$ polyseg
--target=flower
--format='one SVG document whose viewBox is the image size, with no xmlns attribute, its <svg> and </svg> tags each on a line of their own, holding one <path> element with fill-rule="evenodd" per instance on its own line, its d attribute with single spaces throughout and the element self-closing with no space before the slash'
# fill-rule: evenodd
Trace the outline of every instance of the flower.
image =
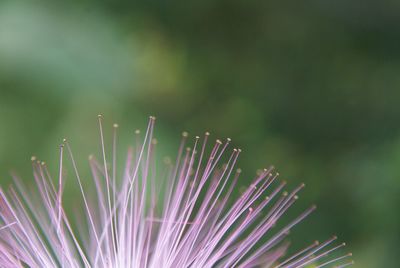
<svg viewBox="0 0 400 268">
<path fill-rule="evenodd" d="M 303 188 L 302 184 L 290 192 L 284 191 L 285 182 L 279 182 L 277 172 L 271 167 L 258 172 L 251 185 L 235 201 L 230 197 L 237 186 L 241 170 L 236 168 L 236 163 L 241 153 L 240 149 L 229 149 L 230 138 L 224 142 L 217 140 L 212 146 L 208 146 L 210 137 L 208 131 L 203 138 L 196 136 L 191 148 L 184 148 L 188 142 L 188 134 L 184 131 L 175 163 L 168 158 L 164 159 L 164 169 L 157 168 L 155 150 L 157 142 L 153 137 L 155 118 L 151 116 L 142 143 L 140 131 L 136 131 L 137 140 L 136 149 L 129 149 L 122 175 L 118 176 L 116 150 L 118 125 L 114 124 L 112 153 L 111 162 L 107 162 L 102 123 L 103 119 L 99 116 L 100 137 L 102 152 L 101 161 L 89 156 L 93 189 L 85 189 L 68 141 L 64 139 L 60 149 L 60 161 L 58 179 L 54 183 L 46 164 L 32 157 L 34 179 L 37 186 L 37 192 L 28 191 L 18 178 L 14 178 L 16 187 L 11 186 L 8 192 L 0 188 L 0 267 L 171 267 L 269 267 L 282 268 L 305 267 L 326 267 L 335 263 L 342 267 L 351 265 L 353 261 L 345 261 L 351 254 L 329 257 L 330 253 L 344 246 L 343 244 L 333 246 L 336 236 L 322 243 L 315 242 L 292 256 L 285 256 L 288 245 L 286 239 L 291 229 L 316 209 L 314 205 L 282 227 L 281 217 L 296 201 L 298 192 Z M 64 207 L 63 191 L 65 183 L 64 166 L 68 158 L 81 193 L 79 197 L 84 213 L 67 213 Z"/>
</svg>

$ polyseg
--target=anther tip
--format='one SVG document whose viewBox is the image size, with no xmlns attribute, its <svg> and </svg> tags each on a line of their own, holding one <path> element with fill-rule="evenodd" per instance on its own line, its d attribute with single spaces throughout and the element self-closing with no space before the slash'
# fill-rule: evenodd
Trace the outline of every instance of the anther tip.
<svg viewBox="0 0 400 268">
<path fill-rule="evenodd" d="M 114 128 L 118 128 L 120 126 L 116 123 L 114 123 L 113 126 Z"/>
<path fill-rule="evenodd" d="M 31 161 L 35 161 L 37 159 L 36 156 L 31 156 Z"/>
<path fill-rule="evenodd" d="M 211 134 L 207 131 L 206 133 L 205 131 L 205 135 L 208 136 Z"/>
<path fill-rule="evenodd" d="M 135 129 L 135 134 L 140 134 L 140 130 L 138 128 L 136 131 Z"/>
<path fill-rule="evenodd" d="M 183 133 L 182 131 L 182 136 L 184 137 L 188 137 L 189 133 L 188 135 L 188 132 L 184 131 Z"/>
</svg>

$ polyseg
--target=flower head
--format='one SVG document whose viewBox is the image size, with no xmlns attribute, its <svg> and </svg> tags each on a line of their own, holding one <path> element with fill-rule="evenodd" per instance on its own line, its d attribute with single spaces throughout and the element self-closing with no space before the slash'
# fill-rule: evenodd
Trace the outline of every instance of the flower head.
<svg viewBox="0 0 400 268">
<path fill-rule="evenodd" d="M 297 194 L 303 189 L 304 183 L 287 193 L 284 189 L 286 183 L 279 181 L 277 172 L 271 167 L 258 172 L 251 185 L 243 191 L 238 199 L 231 200 L 242 171 L 235 165 L 241 153 L 241 149 L 230 149 L 231 140 L 211 142 L 208 131 L 202 138 L 196 136 L 193 141 L 189 141 L 188 134 L 184 131 L 175 161 L 165 157 L 163 168 L 157 168 L 155 150 L 157 142 L 153 137 L 155 118 L 151 116 L 145 134 L 135 131 L 137 142 L 134 148 L 128 150 L 124 169 L 120 174 L 117 170 L 116 146 L 118 125 L 114 124 L 112 154 L 109 159 L 106 153 L 101 115 L 99 117 L 100 135 L 102 154 L 99 160 L 91 156 L 89 162 L 92 174 L 91 189 L 85 188 L 68 140 L 64 140 L 60 147 L 59 171 L 54 181 L 45 163 L 32 157 L 34 177 L 38 191 L 28 191 L 18 178 L 14 178 L 16 184 L 6 192 L 0 188 L 0 267 L 122 267 L 268 267 L 283 268 L 306 267 L 327 267 L 333 264 L 343 267 L 353 263 L 345 260 L 352 254 L 330 257 L 331 253 L 345 245 L 335 244 L 336 236 L 322 243 L 315 242 L 293 255 L 286 256 L 288 246 L 287 237 L 291 229 L 316 209 L 314 205 L 287 223 L 281 222 L 282 217 L 298 199 Z M 80 194 L 76 197 L 82 205 L 84 213 L 67 213 L 64 207 L 65 161 L 70 161 Z"/>
</svg>

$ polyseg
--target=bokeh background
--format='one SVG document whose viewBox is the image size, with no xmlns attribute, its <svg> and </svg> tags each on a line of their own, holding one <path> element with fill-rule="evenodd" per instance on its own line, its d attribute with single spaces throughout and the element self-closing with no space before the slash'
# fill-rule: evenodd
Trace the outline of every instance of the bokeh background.
<svg viewBox="0 0 400 268">
<path fill-rule="evenodd" d="M 298 204 L 301 209 L 314 202 L 320 206 L 317 212 L 293 233 L 293 239 L 304 244 L 317 239 L 324 239 L 335 233 L 348 243 L 356 261 L 355 267 L 397 267 L 400 239 L 400 89 L 400 2 L 394 1 L 210 1 L 191 2 L 145 1 L 141 3 L 114 1 L 71 1 L 67 4 L 56 1 L 0 1 L 0 181 L 4 187 L 11 181 L 9 171 L 15 170 L 27 182 L 32 181 L 30 156 L 34 154 L 47 161 L 53 170 L 57 170 L 58 146 L 63 137 L 68 137 L 83 170 L 88 170 L 86 159 L 90 152 L 99 152 L 97 114 L 102 113 L 109 128 L 115 121 L 121 125 L 121 133 L 128 141 L 136 128 L 144 128 L 148 115 L 157 115 L 157 137 L 172 155 L 178 143 L 180 132 L 186 130 L 196 135 L 208 130 L 215 137 L 231 137 L 236 145 L 244 149 L 239 165 L 248 173 L 273 163 L 292 186 L 304 181 L 307 185 Z"/>
</svg>

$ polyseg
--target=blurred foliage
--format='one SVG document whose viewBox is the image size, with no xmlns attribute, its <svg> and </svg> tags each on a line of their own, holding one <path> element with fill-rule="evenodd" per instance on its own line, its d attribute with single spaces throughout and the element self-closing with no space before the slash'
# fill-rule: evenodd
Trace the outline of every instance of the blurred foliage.
<svg viewBox="0 0 400 268">
<path fill-rule="evenodd" d="M 53 170 L 57 169 L 58 144 L 64 136 L 69 138 L 83 169 L 87 168 L 85 160 L 90 152 L 98 153 L 96 113 L 103 113 L 111 126 L 114 120 L 119 122 L 127 141 L 136 127 L 144 127 L 147 116 L 153 114 L 158 117 L 157 135 L 170 153 L 175 149 L 180 131 L 185 129 L 197 135 L 209 129 L 215 137 L 230 136 L 244 151 L 240 164 L 247 172 L 273 163 L 292 186 L 303 181 L 308 185 L 302 195 L 302 206 L 315 201 L 321 209 L 292 236 L 303 245 L 314 239 L 322 239 L 335 232 L 350 245 L 359 267 L 395 267 L 400 234 L 400 216 L 396 208 L 400 201 L 400 111 L 399 107 L 400 63 L 400 2 L 396 1 L 246 1 L 222 1 L 185 2 L 163 1 L 71 1 L 64 3 L 57 1 L 0 1 L 0 172 L 2 184 L 10 183 L 9 169 L 16 170 L 27 181 L 30 177 L 30 155 L 35 154 L 48 161 Z"/>
</svg>

